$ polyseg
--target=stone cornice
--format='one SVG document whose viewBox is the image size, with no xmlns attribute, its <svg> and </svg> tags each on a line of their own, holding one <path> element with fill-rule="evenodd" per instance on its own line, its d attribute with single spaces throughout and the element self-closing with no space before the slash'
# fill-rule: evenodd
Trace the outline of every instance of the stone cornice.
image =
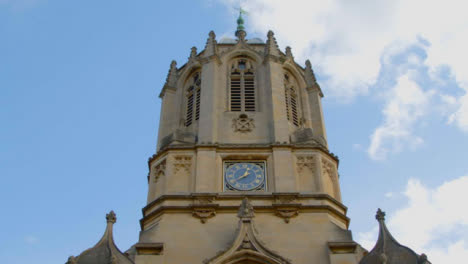
<svg viewBox="0 0 468 264">
<path fill-rule="evenodd" d="M 329 195 L 324 193 L 319 193 L 311 194 L 309 193 L 285 192 L 220 192 L 214 192 L 210 193 L 203 193 L 181 194 L 168 194 L 162 195 L 145 206 L 142 210 L 143 216 L 147 210 L 151 208 L 155 205 L 163 202 L 167 200 L 186 200 L 203 199 L 201 198 L 216 200 L 220 200 L 237 199 L 246 197 L 260 199 L 280 199 L 286 197 L 292 197 L 296 199 L 306 199 L 310 198 L 320 200 L 329 200 L 337 206 L 341 208 L 345 212 L 347 212 L 347 207 L 340 202 Z"/>
<path fill-rule="evenodd" d="M 357 248 L 358 248 L 358 244 L 355 242 L 328 242 L 328 247 L 332 253 L 337 254 L 351 254 L 355 253 Z"/>
<path fill-rule="evenodd" d="M 147 223 L 156 218 L 166 213 L 182 213 L 193 214 L 194 209 L 200 208 L 198 206 L 191 204 L 189 205 L 180 205 L 182 206 L 175 205 L 161 206 L 144 217 L 140 220 L 140 224 L 141 230 L 144 230 L 145 223 Z M 347 229 L 349 227 L 350 219 L 344 214 L 333 207 L 329 205 L 312 205 L 294 204 L 294 207 L 297 208 L 298 212 L 304 213 L 309 212 L 325 212 L 331 214 L 341 220 L 345 224 Z M 212 208 L 216 208 L 216 213 L 237 213 L 239 206 L 237 205 L 228 205 L 222 206 L 218 204 L 214 204 Z M 271 205 L 261 205 L 253 206 L 256 213 L 277 213 L 278 204 Z"/>
<path fill-rule="evenodd" d="M 148 160 L 148 167 L 150 168 L 152 162 L 157 159 L 164 155 L 171 150 L 195 150 L 201 148 L 207 148 L 223 150 L 226 149 L 267 149 L 280 148 L 303 149 L 313 149 L 321 151 L 339 164 L 339 159 L 336 155 L 329 151 L 326 147 L 319 143 L 291 143 L 293 144 L 279 142 L 271 144 L 270 143 L 260 144 L 228 144 L 222 143 L 220 144 L 216 142 L 214 143 L 209 142 L 207 143 L 202 142 L 198 144 L 189 144 L 169 145 L 161 149 L 155 154 L 151 156 Z"/>
<path fill-rule="evenodd" d="M 285 222 L 289 222 L 289 218 L 297 216 L 299 213 L 310 212 L 327 212 L 335 216 L 342 221 L 348 228 L 350 220 L 346 215 L 347 207 L 327 194 L 318 193 L 316 194 L 294 193 L 248 193 L 244 192 L 234 193 L 208 193 L 176 194 L 162 195 L 142 209 L 142 213 L 144 217 L 140 220 L 140 224 L 143 231 L 145 223 L 149 222 L 153 219 L 165 213 L 188 213 L 200 219 L 203 224 L 207 219 L 212 217 L 221 212 L 228 213 L 237 212 L 238 206 L 229 204 L 229 200 L 241 200 L 247 197 L 253 200 L 270 200 L 271 204 L 254 205 L 256 212 L 271 212 L 285 219 Z M 312 205 L 303 203 L 306 199 L 321 200 L 326 200 L 334 205 L 322 204 Z M 164 205 L 165 202 L 175 201 L 186 200 L 186 205 Z"/>
</svg>

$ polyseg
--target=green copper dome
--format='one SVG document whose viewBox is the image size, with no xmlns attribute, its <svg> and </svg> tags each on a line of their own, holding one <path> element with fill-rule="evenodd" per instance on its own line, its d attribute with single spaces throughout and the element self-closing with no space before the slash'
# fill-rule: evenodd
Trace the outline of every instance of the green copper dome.
<svg viewBox="0 0 468 264">
<path fill-rule="evenodd" d="M 242 14 L 240 11 L 239 16 L 237 20 L 237 28 L 238 32 L 239 30 L 243 30 L 245 29 L 244 26 L 244 19 L 242 18 Z"/>
</svg>

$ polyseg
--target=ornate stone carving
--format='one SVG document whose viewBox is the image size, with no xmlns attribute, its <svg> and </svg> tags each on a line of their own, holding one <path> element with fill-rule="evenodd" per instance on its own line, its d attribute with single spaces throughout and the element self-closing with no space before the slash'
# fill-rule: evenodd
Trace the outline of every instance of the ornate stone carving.
<svg viewBox="0 0 468 264">
<path fill-rule="evenodd" d="M 294 208 L 290 207 L 292 208 L 277 208 L 275 214 L 280 217 L 284 219 L 285 223 L 289 223 L 290 222 L 290 218 L 298 216 L 299 212 L 298 208 Z"/>
<path fill-rule="evenodd" d="M 301 205 L 298 201 L 298 199 L 299 193 L 274 193 L 275 199 L 276 202 L 271 205 L 275 208 L 275 215 L 284 219 L 285 223 L 289 223 L 290 222 L 290 218 L 298 216 Z"/>
<path fill-rule="evenodd" d="M 207 219 L 214 217 L 216 215 L 216 211 L 215 208 L 209 208 L 197 207 L 199 208 L 194 208 L 192 214 L 195 217 L 200 219 L 201 223 L 206 223 Z"/>
<path fill-rule="evenodd" d="M 176 85 L 177 79 L 177 68 L 176 66 L 177 64 L 175 60 L 172 60 L 171 64 L 170 65 L 170 69 L 167 76 L 166 81 L 166 85 L 173 87 L 177 86 Z"/>
<path fill-rule="evenodd" d="M 166 174 L 166 161 L 164 160 L 154 167 L 154 182 L 157 182 L 160 177 Z"/>
<path fill-rule="evenodd" d="M 331 162 L 327 160 L 322 158 L 322 167 L 323 173 L 328 175 L 332 181 L 333 182 L 335 183 L 337 179 L 335 167 L 334 166 Z"/>
<path fill-rule="evenodd" d="M 206 223 L 207 219 L 214 217 L 216 214 L 216 209 L 220 205 L 212 203 L 216 200 L 216 196 L 212 194 L 192 194 L 193 199 L 192 210 L 192 216 L 193 216 L 200 219 L 201 223 Z"/>
<path fill-rule="evenodd" d="M 108 223 L 112 223 L 112 224 L 116 222 L 117 218 L 116 220 L 116 213 L 115 215 L 114 211 L 110 211 L 107 215 L 106 213 L 106 219 Z"/>
<path fill-rule="evenodd" d="M 316 167 L 316 159 L 314 155 L 300 155 L 302 156 L 297 156 L 297 160 L 296 164 L 297 166 L 297 170 L 299 173 L 303 171 L 305 167 L 306 168 L 310 168 L 308 169 L 313 173 Z"/>
<path fill-rule="evenodd" d="M 317 83 L 315 75 L 312 69 L 312 66 L 310 61 L 308 60 L 306 60 L 305 65 L 306 65 L 304 74 L 307 86 L 307 90 L 310 92 L 316 91 L 317 92 L 318 92 L 321 97 L 323 97 L 323 93 L 318 83 Z"/>
<path fill-rule="evenodd" d="M 197 53 L 197 49 L 194 45 L 191 49 L 189 60 L 190 61 L 192 61 L 196 59 Z"/>
<path fill-rule="evenodd" d="M 238 117 L 233 119 L 233 127 L 235 132 L 239 132 L 244 133 L 251 132 L 255 126 L 254 124 L 254 120 L 246 115 L 244 114 L 242 114 Z"/>
<path fill-rule="evenodd" d="M 267 41 L 265 47 L 265 54 L 271 56 L 279 56 L 280 54 L 280 53 L 276 39 L 275 39 L 273 31 L 270 30 L 267 34 Z"/>
<path fill-rule="evenodd" d="M 287 46 L 286 49 L 286 50 L 285 54 L 287 59 L 295 60 L 294 59 L 294 58 L 292 54 L 291 47 Z"/>
<path fill-rule="evenodd" d="M 238 213 L 238 217 L 242 219 L 243 218 L 253 218 L 254 216 L 254 212 L 253 207 L 248 198 L 244 198 L 240 207 L 239 208 Z"/>
<path fill-rule="evenodd" d="M 254 229 L 253 222 L 254 221 L 253 208 L 248 199 L 246 197 L 240 206 L 238 216 L 240 218 L 234 239 L 230 246 L 224 250 L 219 252 L 212 258 L 204 260 L 203 263 L 208 264 L 237 263 L 245 263 L 249 262 L 256 263 L 291 264 L 291 261 L 279 255 L 266 247 L 257 237 L 257 233 Z"/>
<path fill-rule="evenodd" d="M 386 213 L 384 212 L 379 208 L 378 208 L 375 218 L 377 219 L 375 220 L 381 221 L 385 221 L 385 217 Z"/>
<path fill-rule="evenodd" d="M 192 157 L 190 156 L 175 156 L 174 159 L 173 163 L 174 169 L 174 173 L 177 173 L 179 170 L 184 169 L 189 173 L 191 168 L 192 162 Z"/>
<path fill-rule="evenodd" d="M 161 98 L 163 98 L 167 90 L 170 90 L 175 91 L 176 87 L 177 79 L 178 77 L 177 72 L 177 68 L 176 66 L 177 64 L 175 60 L 173 60 L 170 65 L 170 68 L 168 74 L 166 78 L 166 81 L 162 90 L 159 96 Z"/>
<path fill-rule="evenodd" d="M 218 50 L 217 45 L 216 36 L 213 30 L 209 32 L 209 37 L 206 44 L 205 49 L 204 56 L 207 57 L 213 56 L 218 54 Z"/>
<path fill-rule="evenodd" d="M 245 236 L 240 247 L 243 249 L 253 249 L 254 247 L 254 246 L 251 241 L 249 237 L 247 236 L 249 235 L 245 235 Z"/>
</svg>

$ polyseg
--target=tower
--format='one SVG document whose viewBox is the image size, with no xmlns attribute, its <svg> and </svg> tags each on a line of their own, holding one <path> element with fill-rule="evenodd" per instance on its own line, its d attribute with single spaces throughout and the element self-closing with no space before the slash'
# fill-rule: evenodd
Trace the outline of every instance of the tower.
<svg viewBox="0 0 468 264">
<path fill-rule="evenodd" d="M 143 208 L 139 241 L 123 254 L 113 241 L 113 226 L 117 218 L 113 211 L 106 215 L 107 226 L 101 240 L 93 247 L 76 256 L 70 256 L 66 264 L 180 264 L 193 263 L 216 264 L 307 264 L 311 263 L 336 264 L 430 264 L 425 254 L 418 255 L 412 250 L 398 243 L 385 226 L 385 214 L 379 208 L 376 217 L 379 223 L 379 237 L 374 248 L 369 253 L 353 240 L 348 225 L 347 209 L 341 199 L 338 170 L 338 158 L 329 151 L 321 103 L 322 91 L 315 78 L 310 61 L 305 61 L 305 68 L 296 63 L 290 47 L 283 52 L 279 50 L 273 32 L 268 32 L 266 43 L 257 38 L 247 39 L 240 15 L 235 39 L 222 39 L 218 44 L 214 32 L 210 32 L 205 48 L 200 52 L 192 48 L 187 62 L 179 68 L 174 60 L 160 94 L 162 102 L 156 153 L 149 160 L 147 205 Z"/>
<path fill-rule="evenodd" d="M 149 159 L 148 191 L 147 204 L 143 209 L 140 238 L 131 254 L 136 263 L 237 263 L 309 263 L 313 259 L 318 263 L 358 263 L 362 250 L 352 239 L 348 226 L 347 208 L 341 202 L 337 157 L 328 150 L 321 100 L 323 94 L 315 78 L 310 61 L 305 61 L 305 68 L 296 63 L 289 47 L 284 52 L 280 51 L 272 31 L 268 32 L 266 43 L 257 38 L 247 39 L 240 15 L 235 39 L 223 39 L 218 43 L 214 32 L 210 32 L 205 48 L 200 53 L 193 47 L 187 62 L 180 67 L 173 61 L 160 96 L 162 101 L 160 123 L 156 154 Z M 241 255 L 235 247 L 245 247 L 250 254 Z M 246 211 L 238 211 L 241 204 Z M 255 262 L 247 262 L 254 255 Z"/>
</svg>

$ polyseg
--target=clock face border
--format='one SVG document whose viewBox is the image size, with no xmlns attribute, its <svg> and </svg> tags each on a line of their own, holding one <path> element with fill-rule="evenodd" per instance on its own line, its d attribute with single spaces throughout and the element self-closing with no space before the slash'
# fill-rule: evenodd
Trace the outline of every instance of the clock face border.
<svg viewBox="0 0 468 264">
<path fill-rule="evenodd" d="M 268 179 L 267 174 L 267 170 L 266 161 L 264 160 L 224 160 L 223 163 L 222 181 L 223 183 L 223 191 L 230 192 L 251 192 L 266 191 L 267 189 L 267 183 Z M 229 166 L 239 163 L 251 163 L 256 165 L 260 167 L 263 171 L 263 175 L 264 179 L 262 184 L 259 186 L 253 189 L 249 190 L 242 190 L 236 189 L 230 186 L 226 181 L 226 173 Z"/>
</svg>

